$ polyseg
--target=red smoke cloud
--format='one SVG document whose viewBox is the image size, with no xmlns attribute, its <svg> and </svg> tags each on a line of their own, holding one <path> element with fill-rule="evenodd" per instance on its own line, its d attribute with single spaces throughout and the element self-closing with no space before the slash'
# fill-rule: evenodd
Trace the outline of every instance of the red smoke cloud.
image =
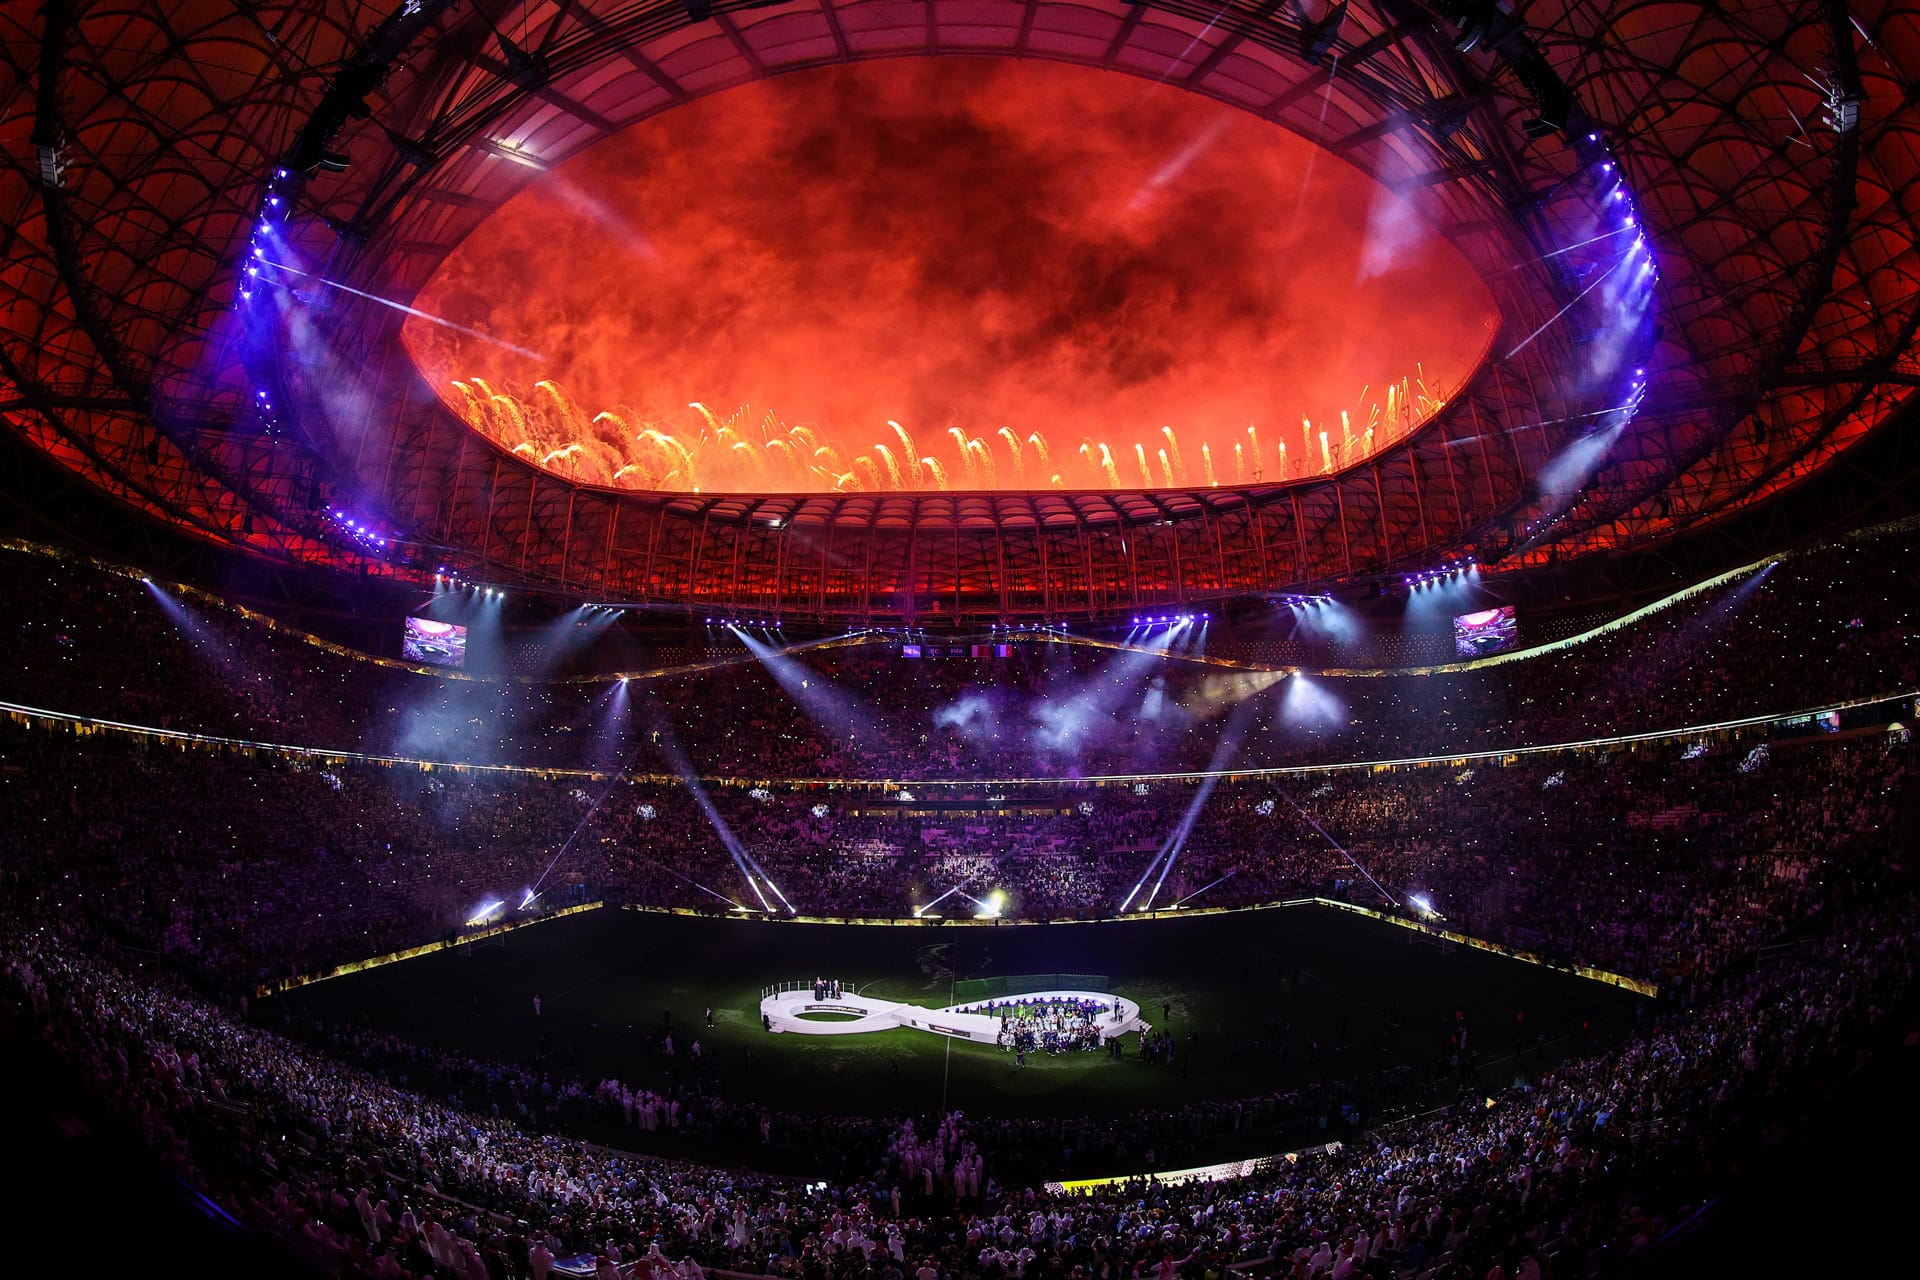
<svg viewBox="0 0 1920 1280">
<path fill-rule="evenodd" d="M 1465 260 L 1357 170 L 1289 133 L 1206 99 L 1115 73 L 1012 60 L 928 59 L 866 63 L 765 80 L 678 108 L 592 147 L 508 202 L 456 249 L 415 302 L 422 309 L 545 355 L 539 362 L 415 319 L 405 335 L 422 370 L 458 406 L 449 379 L 478 377 L 533 403 L 540 378 L 563 384 L 583 413 L 538 413 L 531 427 L 489 416 L 489 430 L 543 459 L 574 434 L 588 444 L 549 464 L 582 479 L 630 484 L 785 489 L 872 486 L 876 443 L 913 469 L 887 419 L 904 424 L 921 454 L 939 455 L 954 487 L 1098 487 L 1109 482 L 1078 454 L 1083 440 L 1109 444 L 1122 485 L 1140 483 L 1133 445 L 1142 445 L 1157 484 L 1170 424 L 1182 483 L 1204 484 L 1200 443 L 1210 441 L 1217 480 L 1236 480 L 1233 451 L 1254 425 L 1265 478 L 1320 471 L 1318 431 L 1328 430 L 1335 463 L 1358 460 L 1370 405 L 1386 409 L 1386 386 L 1422 369 L 1431 394 L 1449 395 L 1485 351 L 1496 319 L 1490 297 Z M 724 417 L 747 405 L 744 451 L 702 435 L 694 400 Z M 635 435 L 651 423 L 696 451 L 693 471 Z M 995 474 L 967 469 L 949 426 L 990 445 Z M 1019 476 L 1000 426 L 1049 441 L 1050 468 L 1027 447 Z M 815 429 L 763 457 L 761 417 Z M 1351 410 L 1354 439 L 1343 456 L 1340 410 Z M 1406 428 L 1382 422 L 1375 448 Z M 602 408 L 621 418 L 583 425 Z"/>
</svg>

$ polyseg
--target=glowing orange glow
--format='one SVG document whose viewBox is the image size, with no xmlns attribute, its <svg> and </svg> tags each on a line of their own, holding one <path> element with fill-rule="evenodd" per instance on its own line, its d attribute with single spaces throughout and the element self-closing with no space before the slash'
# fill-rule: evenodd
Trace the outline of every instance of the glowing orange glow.
<svg viewBox="0 0 1920 1280">
<path fill-rule="evenodd" d="M 1091 488 L 1217 484 L 1230 447 L 1233 483 L 1285 480 L 1348 466 L 1404 437 L 1455 392 L 1489 348 L 1497 318 L 1490 296 L 1461 255 L 1367 176 L 1289 133 L 1203 98 L 1114 73 L 1011 60 L 932 59 L 873 62 L 777 77 L 692 102 L 601 143 L 539 178 L 469 235 L 415 299 L 421 309 L 534 352 L 540 359 L 415 319 L 405 337 L 420 368 L 469 424 L 532 462 L 584 483 L 703 492 Z M 1298 421 L 1302 447 L 1289 453 L 1284 440 Z"/>
</svg>

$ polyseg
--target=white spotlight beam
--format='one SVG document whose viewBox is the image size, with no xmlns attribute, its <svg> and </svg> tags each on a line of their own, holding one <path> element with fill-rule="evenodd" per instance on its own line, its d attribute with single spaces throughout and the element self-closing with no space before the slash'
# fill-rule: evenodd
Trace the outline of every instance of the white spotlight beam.
<svg viewBox="0 0 1920 1280">
<path fill-rule="evenodd" d="M 763 909 L 768 914 L 774 914 L 773 909 L 764 894 L 761 893 L 755 877 L 751 872 L 747 872 L 746 877 L 748 884 L 760 901 Z"/>
<path fill-rule="evenodd" d="M 1220 772 L 1237 752 L 1239 741 L 1249 714 L 1247 702 L 1236 705 L 1213 751 L 1208 772 L 1180 821 L 1163 846 L 1158 877 L 1141 910 L 1149 911 L 1173 864 L 1177 859 L 1219 779 Z"/>
<path fill-rule="evenodd" d="M 781 902 L 790 915 L 798 913 L 777 885 L 750 852 L 745 855 L 750 864 L 758 871 L 761 878 L 767 886 Z"/>
<path fill-rule="evenodd" d="M 956 884 L 917 910 L 916 914 L 920 914 L 930 910 L 949 897 L 956 893 L 961 891 L 961 884 Z"/>
<path fill-rule="evenodd" d="M 1232 878 L 1239 872 L 1236 868 L 1219 877 L 1172 904 L 1172 909 L 1177 909 L 1227 880 Z"/>
<path fill-rule="evenodd" d="M 1140 878 L 1120 905 L 1119 914 L 1125 914 L 1134 900 L 1167 852 L 1168 842 L 1163 841 Z"/>
<path fill-rule="evenodd" d="M 1338 852 L 1391 904 L 1397 908 L 1400 904 L 1399 900 L 1389 891 L 1356 859 L 1285 792 L 1277 787 L 1273 788 L 1289 806 Z"/>
<path fill-rule="evenodd" d="M 463 334 L 501 347 L 520 355 L 544 362 L 548 359 L 539 352 L 511 343 L 477 329 L 462 325 L 411 306 L 320 277 L 286 264 L 263 260 L 260 265 L 276 270 L 284 271 L 313 280 L 320 285 L 347 293 L 406 314 L 459 332 Z"/>
<path fill-rule="evenodd" d="M 671 866 L 636 850 L 629 850 L 628 852 L 679 880 L 741 911 L 749 910 L 740 902 L 706 885 L 683 874 Z"/>
<path fill-rule="evenodd" d="M 686 787 L 741 873 L 771 915 L 774 911 L 761 892 L 756 875 L 767 883 L 786 906 L 790 914 L 795 913 L 792 906 L 732 831 L 706 791 L 668 723 L 662 719 L 655 719 L 655 727 L 659 735 L 659 745 L 682 784 Z"/>
</svg>

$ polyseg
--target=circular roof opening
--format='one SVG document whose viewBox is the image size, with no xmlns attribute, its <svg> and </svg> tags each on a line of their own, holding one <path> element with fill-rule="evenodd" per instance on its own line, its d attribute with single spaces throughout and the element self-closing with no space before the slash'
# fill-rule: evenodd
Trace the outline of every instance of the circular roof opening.
<svg viewBox="0 0 1920 1280">
<path fill-rule="evenodd" d="M 1295 480 L 1349 466 L 1403 438 L 1453 395 L 1485 356 L 1499 321 L 1491 295 L 1462 256 L 1392 193 L 1331 153 L 1241 111 L 1129 75 L 1030 61 L 938 58 L 866 62 L 768 79 L 693 102 L 612 137 L 543 174 L 462 241 L 421 292 L 404 338 L 425 376 L 474 428 L 558 475 L 584 483 L 666 491 L 816 492 L 1170 488 Z"/>
</svg>

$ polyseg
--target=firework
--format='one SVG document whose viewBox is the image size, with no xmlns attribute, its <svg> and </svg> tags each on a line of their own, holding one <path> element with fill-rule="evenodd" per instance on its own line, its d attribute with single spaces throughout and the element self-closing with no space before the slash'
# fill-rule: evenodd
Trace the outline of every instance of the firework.
<svg viewBox="0 0 1920 1280">
<path fill-rule="evenodd" d="M 1024 453 L 1020 439 L 1009 427 L 1003 426 L 997 432 L 1006 444 L 1012 459 L 1016 482 L 1025 482 L 1025 468 Z"/>
<path fill-rule="evenodd" d="M 589 415 L 557 381 L 542 378 L 522 397 L 479 376 L 451 381 L 449 403 L 469 425 L 530 462 L 571 480 L 626 488 L 693 491 L 892 492 L 920 489 L 1027 489 L 1042 478 L 1054 488 L 1124 489 L 1114 445 L 1086 436 L 1060 466 L 1044 431 L 1021 432 L 1009 425 L 975 436 L 958 424 L 943 429 L 939 452 L 921 453 L 910 430 L 896 420 L 885 421 L 892 440 L 876 440 L 862 452 L 846 446 L 847 432 L 814 424 L 787 425 L 771 411 L 757 415 L 744 406 L 723 417 L 700 401 L 689 402 L 690 419 L 680 424 L 649 420 L 624 404 Z M 1301 415 L 1302 450 L 1291 456 L 1286 440 L 1277 441 L 1275 480 L 1298 480 L 1312 475 L 1310 457 L 1317 441 L 1321 475 L 1362 460 L 1415 430 L 1449 402 L 1426 383 L 1423 371 L 1386 385 L 1384 400 L 1339 410 L 1339 437 Z M 1123 442 L 1118 448 L 1131 454 L 1140 487 L 1177 487 L 1191 482 L 1178 433 L 1171 424 L 1157 428 L 1161 443 Z M 1234 484 L 1265 481 L 1257 424 L 1247 425 L 1244 440 L 1232 441 Z M 1211 440 L 1199 440 L 1204 484 L 1220 485 Z M 1006 449 L 997 459 L 991 442 L 996 436 Z"/>
</svg>

